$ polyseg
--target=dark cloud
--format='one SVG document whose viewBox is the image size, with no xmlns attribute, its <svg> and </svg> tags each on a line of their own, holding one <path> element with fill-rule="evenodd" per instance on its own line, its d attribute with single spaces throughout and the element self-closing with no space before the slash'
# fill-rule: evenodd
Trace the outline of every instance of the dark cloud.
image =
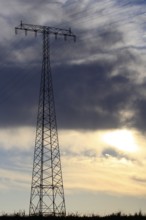
<svg viewBox="0 0 146 220">
<path fill-rule="evenodd" d="M 91 65 L 74 66 L 70 66 L 63 68 L 62 72 L 57 74 L 58 70 L 56 68 L 56 75 L 55 79 L 56 83 L 56 90 L 57 108 L 58 121 L 60 126 L 58 127 L 73 128 L 98 129 L 116 128 L 120 125 L 120 121 L 118 117 L 118 111 L 124 106 L 127 101 L 127 96 L 125 96 L 126 89 L 126 83 L 128 89 L 128 80 L 123 77 L 114 77 L 112 78 L 108 77 L 108 70 L 102 67 L 102 62 L 98 62 Z M 125 89 L 124 91 L 122 90 L 123 86 Z M 126 91 L 129 93 L 131 91 Z M 59 90 L 58 95 L 57 94 Z"/>
<path fill-rule="evenodd" d="M 36 124 L 36 115 L 38 99 L 39 89 L 38 90 L 39 85 L 40 75 L 36 73 L 39 71 L 34 68 L 28 68 L 24 69 L 17 66 L 18 67 L 5 67 L 2 69 L 0 84 L 0 106 L 1 106 L 0 110 L 1 114 L 0 119 L 0 127 L 11 126 L 32 125 Z"/>
<path fill-rule="evenodd" d="M 134 96 L 137 97 L 137 87 L 134 82 L 130 79 L 130 75 L 135 75 L 136 73 L 132 70 L 129 69 L 129 65 L 133 62 L 137 62 L 136 61 L 135 55 L 126 49 L 122 49 L 122 51 L 117 49 L 116 53 L 115 60 L 106 59 L 106 53 L 105 58 L 101 58 L 96 61 L 85 64 L 77 65 L 72 65 L 66 66 L 60 70 L 60 75 L 57 68 L 54 68 L 55 75 L 58 76 L 55 78 L 56 84 L 56 89 L 60 91 L 58 96 L 60 107 L 57 106 L 58 113 L 59 117 L 59 121 L 61 126 L 71 128 L 100 129 L 117 128 L 121 126 L 121 119 L 119 116 L 119 112 L 125 110 L 129 105 L 129 111 L 133 104 Z M 117 71 L 117 75 L 112 75 L 113 71 Z M 66 118 L 69 123 L 66 126 Z M 63 113 L 65 109 L 66 114 Z"/>
<path fill-rule="evenodd" d="M 134 105 L 133 105 L 135 109 L 136 113 L 133 118 L 132 123 L 133 121 L 132 126 L 134 126 L 140 130 L 145 132 L 146 130 L 146 121 L 145 117 L 146 111 L 146 98 L 144 97 L 140 97 L 139 95 L 135 101 Z"/>
<path fill-rule="evenodd" d="M 86 64 L 75 65 L 69 64 L 55 65 L 52 69 L 56 105 L 57 119 L 59 128 L 80 129 L 104 129 L 117 128 L 121 126 L 121 119 L 119 116 L 119 112 L 127 107 L 130 102 L 132 106 L 133 95 L 137 95 L 134 83 L 130 79 L 128 65 L 133 59 L 134 54 L 130 56 L 130 51 L 124 51 L 122 48 L 122 52 L 117 50 L 117 55 L 115 60 L 110 60 L 101 58 Z M 5 68 L 6 67 L 1 68 L 2 72 L 0 81 L 1 87 L 0 93 L 1 111 L 0 120 L 1 122 L 0 127 L 7 126 L 35 125 L 37 110 L 39 88 L 40 72 L 40 65 L 32 66 L 30 63 L 28 67 L 22 65 L 23 69 L 20 65 L 15 65 Z M 111 73 L 116 69 L 118 74 L 113 77 Z M 124 66 L 122 68 L 118 68 L 119 64 Z M 138 123 L 137 121 L 135 127 Z"/>
<path fill-rule="evenodd" d="M 146 124 L 144 119 L 145 105 L 145 97 L 138 92 L 145 85 L 137 85 L 131 76 L 139 75 L 139 71 L 132 67 L 139 64 L 139 58 L 132 48 L 124 45 L 125 37 L 124 32 L 115 26 L 111 25 L 101 26 L 94 30 L 90 37 L 81 38 L 81 33 L 77 28 L 75 31 L 78 39 L 75 45 L 70 38 L 65 44 L 60 37 L 57 41 L 51 41 L 51 59 L 57 118 L 59 128 L 80 129 L 104 129 L 117 128 L 123 126 L 120 113 L 134 108 L 135 112 L 134 120 L 130 123 L 128 119 L 128 124 L 143 130 Z M 35 125 L 37 112 L 38 99 L 42 52 L 42 46 L 41 37 L 34 39 L 31 34 L 26 38 L 21 35 L 16 37 L 10 44 L 0 46 L 0 52 L 1 64 L 0 69 L 1 73 L 0 78 L 0 103 L 1 107 L 0 122 L 0 127 L 9 126 Z M 34 59 L 28 50 L 31 48 Z M 39 6 L 40 1 L 37 1 Z"/>
</svg>

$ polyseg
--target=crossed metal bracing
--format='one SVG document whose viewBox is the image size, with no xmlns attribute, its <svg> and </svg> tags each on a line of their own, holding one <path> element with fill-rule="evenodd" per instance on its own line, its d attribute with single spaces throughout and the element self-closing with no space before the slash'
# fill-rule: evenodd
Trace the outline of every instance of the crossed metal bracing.
<svg viewBox="0 0 146 220">
<path fill-rule="evenodd" d="M 42 33 L 43 39 L 43 57 L 41 78 L 40 91 L 38 111 L 37 122 L 36 134 L 33 165 L 32 178 L 31 191 L 29 213 L 31 215 L 48 215 L 61 216 L 66 214 L 64 192 L 61 166 L 59 146 L 57 128 L 55 108 L 52 79 L 50 61 L 50 55 L 49 51 L 50 49 L 49 42 L 49 38 L 50 34 L 67 36 L 71 37 L 75 40 L 76 38 L 74 34 L 72 34 L 71 30 L 66 30 L 57 28 L 53 28 L 45 26 L 34 25 L 24 24 L 21 22 L 19 26 L 15 28 L 17 34 L 17 30 L 32 31 Z"/>
</svg>

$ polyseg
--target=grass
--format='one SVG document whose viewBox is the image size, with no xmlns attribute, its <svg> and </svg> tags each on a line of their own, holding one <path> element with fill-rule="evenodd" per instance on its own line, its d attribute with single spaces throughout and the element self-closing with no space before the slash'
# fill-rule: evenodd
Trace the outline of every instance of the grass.
<svg viewBox="0 0 146 220">
<path fill-rule="evenodd" d="M 25 212 L 20 212 L 12 214 L 14 215 L 9 215 L 5 213 L 4 213 L 0 216 L 0 220 L 34 220 L 48 220 L 46 219 L 53 220 L 101 220 L 117 220 L 115 219 L 127 220 L 125 219 L 134 220 L 144 219 L 146 220 L 146 215 L 142 214 L 141 210 L 139 213 L 135 213 L 134 215 L 129 214 L 131 215 L 122 214 L 121 212 L 113 213 L 109 215 L 103 216 L 93 215 L 87 216 L 85 215 L 81 216 L 77 214 L 67 215 L 66 217 L 64 216 L 60 217 L 48 216 L 43 217 L 41 216 L 29 216 L 25 215 Z"/>
</svg>

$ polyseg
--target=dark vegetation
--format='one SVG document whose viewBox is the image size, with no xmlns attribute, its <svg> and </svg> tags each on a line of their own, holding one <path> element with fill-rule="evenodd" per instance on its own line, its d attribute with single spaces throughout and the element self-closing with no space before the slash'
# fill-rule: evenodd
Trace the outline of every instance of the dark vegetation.
<svg viewBox="0 0 146 220">
<path fill-rule="evenodd" d="M 142 214 L 141 211 L 139 213 L 135 213 L 134 215 L 129 214 L 131 215 L 122 214 L 121 212 L 115 213 L 108 215 L 104 216 L 92 215 L 89 216 L 83 215 L 82 216 L 77 214 L 75 216 L 74 214 L 66 216 L 59 217 L 49 216 L 41 217 L 43 216 L 28 216 L 24 214 L 26 213 L 14 213 L 13 215 L 9 215 L 4 213 L 4 214 L 0 216 L 0 220 L 34 220 L 101 220 L 117 220 L 115 219 L 127 220 L 125 219 L 131 220 L 129 219 L 134 220 L 144 219 L 146 220 L 146 215 Z"/>
</svg>

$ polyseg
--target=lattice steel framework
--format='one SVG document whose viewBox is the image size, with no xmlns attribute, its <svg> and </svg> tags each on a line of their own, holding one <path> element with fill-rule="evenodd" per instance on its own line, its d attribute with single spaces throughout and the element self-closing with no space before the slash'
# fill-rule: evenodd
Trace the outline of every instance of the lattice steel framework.
<svg viewBox="0 0 146 220">
<path fill-rule="evenodd" d="M 76 35 L 72 34 L 71 29 L 68 30 L 45 26 L 33 25 L 29 24 L 25 24 L 21 22 L 19 26 L 15 28 L 16 34 L 18 30 L 24 30 L 26 35 L 28 31 L 34 32 L 36 36 L 38 32 L 41 33 L 43 37 L 43 57 L 41 79 L 40 91 L 38 112 L 37 121 L 36 135 L 33 166 L 32 177 L 31 191 L 29 213 L 31 215 L 48 215 L 61 216 L 66 214 L 64 192 L 62 174 L 60 156 L 58 137 L 56 119 L 55 108 L 52 79 L 50 61 L 50 49 L 49 40 L 50 34 L 54 34 L 56 39 L 58 35 L 63 35 L 65 39 L 68 37 L 73 37 L 76 41 Z"/>
</svg>

